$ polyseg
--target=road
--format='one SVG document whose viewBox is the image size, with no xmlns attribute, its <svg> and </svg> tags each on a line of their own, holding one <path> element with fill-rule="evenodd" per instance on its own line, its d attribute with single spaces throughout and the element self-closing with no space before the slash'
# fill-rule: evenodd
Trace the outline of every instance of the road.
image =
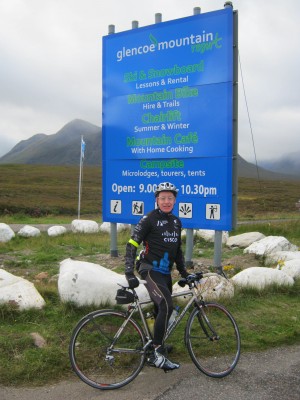
<svg viewBox="0 0 300 400">
<path fill-rule="evenodd" d="M 162 370 L 145 367 L 136 380 L 123 388 L 110 391 L 101 391 L 90 387 L 83 383 L 75 377 L 59 383 L 36 388 L 8 388 L 0 387 L 0 400 L 98 400 L 102 399 L 109 400 L 181 400 L 186 398 L 190 400 L 242 400 L 300 400 L 300 344 L 293 346 L 278 348 L 258 353 L 242 354 L 236 369 L 228 377 L 221 379 L 215 379 L 207 377 L 197 370 L 193 364 L 182 365 L 179 370 L 165 374 Z"/>
</svg>

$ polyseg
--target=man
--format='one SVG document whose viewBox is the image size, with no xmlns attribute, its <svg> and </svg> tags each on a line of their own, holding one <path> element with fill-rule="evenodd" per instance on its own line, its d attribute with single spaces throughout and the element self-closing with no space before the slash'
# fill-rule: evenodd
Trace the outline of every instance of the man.
<svg viewBox="0 0 300 400">
<path fill-rule="evenodd" d="M 149 358 L 149 363 L 154 366 L 166 370 L 171 370 L 179 368 L 179 364 L 173 362 L 167 359 L 164 354 L 163 339 L 168 326 L 168 322 L 173 310 L 171 269 L 174 263 L 183 278 L 187 278 L 188 274 L 185 268 L 185 263 L 181 243 L 181 234 L 182 224 L 178 217 L 172 214 L 178 191 L 174 184 L 167 182 L 163 182 L 158 185 L 155 194 L 157 208 L 150 212 L 138 222 L 130 239 L 126 246 L 125 267 L 125 274 L 130 287 L 135 288 L 140 284 L 134 273 L 134 267 L 138 246 L 143 243 L 144 248 L 140 255 L 137 264 L 138 271 L 142 279 L 147 281 L 146 287 L 154 304 L 155 310 L 155 320 L 153 341 L 154 349 L 153 355 Z"/>
</svg>

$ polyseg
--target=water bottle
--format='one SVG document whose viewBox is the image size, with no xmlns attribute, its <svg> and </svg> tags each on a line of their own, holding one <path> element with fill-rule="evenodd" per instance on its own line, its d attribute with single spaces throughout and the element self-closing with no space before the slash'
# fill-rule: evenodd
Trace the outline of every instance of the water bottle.
<svg viewBox="0 0 300 400">
<path fill-rule="evenodd" d="M 150 332 L 152 335 L 154 331 L 154 327 L 155 319 L 153 313 L 148 312 L 146 315 L 146 321 Z"/>
<path fill-rule="evenodd" d="M 171 316 L 170 316 L 168 324 L 168 328 L 172 325 L 175 320 L 176 317 L 178 316 L 180 307 L 179 306 L 175 306 L 175 307 L 172 312 Z"/>
</svg>

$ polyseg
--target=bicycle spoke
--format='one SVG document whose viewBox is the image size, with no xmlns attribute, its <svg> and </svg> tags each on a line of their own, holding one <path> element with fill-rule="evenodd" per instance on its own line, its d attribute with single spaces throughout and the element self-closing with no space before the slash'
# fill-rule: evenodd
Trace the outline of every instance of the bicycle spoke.
<svg viewBox="0 0 300 400">
<path fill-rule="evenodd" d="M 217 304 L 208 303 L 203 307 L 202 312 L 196 309 L 192 312 L 188 322 L 186 334 L 186 339 L 189 353 L 193 361 L 198 368 L 207 375 L 213 377 L 223 377 L 229 374 L 233 370 L 237 363 L 240 353 L 240 338 L 237 326 L 232 316 L 224 307 Z"/>
<path fill-rule="evenodd" d="M 142 332 L 136 323 L 130 319 L 121 332 L 119 330 L 126 317 L 122 312 L 102 312 L 97 313 L 92 313 L 89 318 L 83 319 L 74 330 L 70 346 L 70 357 L 72 365 L 77 375 L 86 383 L 94 387 L 101 389 L 114 389 L 122 386 L 128 383 L 135 378 L 143 366 L 145 358 L 143 350 L 144 340 Z"/>
</svg>

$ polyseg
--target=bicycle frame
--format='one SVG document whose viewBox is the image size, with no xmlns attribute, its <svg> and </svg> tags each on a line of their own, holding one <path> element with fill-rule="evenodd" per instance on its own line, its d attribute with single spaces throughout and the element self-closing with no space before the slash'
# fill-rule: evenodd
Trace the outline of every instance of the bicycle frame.
<svg viewBox="0 0 300 400">
<path fill-rule="evenodd" d="M 136 311 L 139 313 L 142 323 L 144 329 L 144 333 L 147 341 L 143 349 L 144 351 L 152 342 L 152 337 L 143 311 L 142 306 L 153 303 L 151 299 L 140 301 L 135 294 L 136 298 L 135 302 L 129 305 L 128 310 L 128 315 L 126 319 L 122 325 L 117 333 L 114 341 L 116 340 L 123 329 Z M 180 297 L 187 296 L 191 297 L 191 298 L 169 327 L 167 329 L 164 339 L 166 341 L 184 317 L 190 308 L 193 303 L 197 305 L 200 309 L 201 303 L 198 299 L 196 292 L 196 288 L 191 285 L 190 286 L 189 290 L 180 293 L 172 294 L 172 299 Z"/>
</svg>

